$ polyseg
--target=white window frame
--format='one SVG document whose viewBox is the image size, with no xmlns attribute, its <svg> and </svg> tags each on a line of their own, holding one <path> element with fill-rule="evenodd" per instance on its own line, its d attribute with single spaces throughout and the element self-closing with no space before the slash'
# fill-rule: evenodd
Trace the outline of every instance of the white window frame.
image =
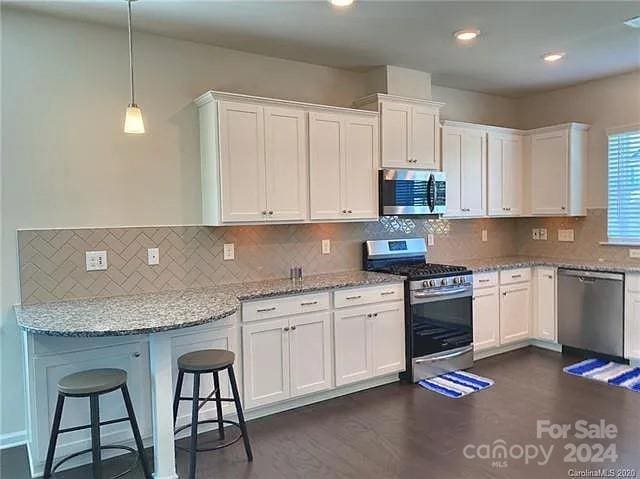
<svg viewBox="0 0 640 479">
<path fill-rule="evenodd" d="M 640 245 L 640 234 L 636 237 L 631 238 L 615 237 L 610 236 L 609 225 L 609 220 L 611 212 L 609 210 L 609 197 L 610 193 L 609 170 L 609 140 L 611 136 L 635 131 L 640 132 L 640 123 L 637 123 L 606 129 L 606 155 L 607 177 L 606 192 L 607 190 L 607 218 L 605 235 L 607 239 L 606 244 L 621 245 Z"/>
</svg>

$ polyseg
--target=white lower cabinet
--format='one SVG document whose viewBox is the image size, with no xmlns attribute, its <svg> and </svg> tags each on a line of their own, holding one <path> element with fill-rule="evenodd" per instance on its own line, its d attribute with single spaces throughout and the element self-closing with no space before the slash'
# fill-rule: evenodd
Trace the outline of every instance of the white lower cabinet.
<svg viewBox="0 0 640 479">
<path fill-rule="evenodd" d="M 320 391 L 330 388 L 332 384 L 331 324 L 329 311 L 291 316 L 272 320 L 254 322 L 243 325 L 243 353 L 245 401 L 245 408 L 251 408 L 266 405 L 293 397 Z"/>
<path fill-rule="evenodd" d="M 499 289 L 496 285 L 492 287 L 474 289 L 473 302 L 473 321 L 474 343 L 474 351 L 480 351 L 499 346 L 500 342 L 500 304 Z"/>
<path fill-rule="evenodd" d="M 537 339 L 554 342 L 557 342 L 557 321 L 556 298 L 556 270 L 553 268 L 547 268 L 539 267 L 534 270 L 534 298 L 533 305 L 534 321 L 533 336 Z"/>
<path fill-rule="evenodd" d="M 500 287 L 500 344 L 503 345 L 517 342 L 529 339 L 530 335 L 531 301 L 531 286 L 529 282 L 523 282 Z"/>
<path fill-rule="evenodd" d="M 336 368 L 336 386 L 347 384 L 377 376 L 402 371 L 405 367 L 404 340 L 404 302 L 395 302 L 390 304 L 365 306 L 336 310 L 334 314 L 334 328 Z"/>
</svg>

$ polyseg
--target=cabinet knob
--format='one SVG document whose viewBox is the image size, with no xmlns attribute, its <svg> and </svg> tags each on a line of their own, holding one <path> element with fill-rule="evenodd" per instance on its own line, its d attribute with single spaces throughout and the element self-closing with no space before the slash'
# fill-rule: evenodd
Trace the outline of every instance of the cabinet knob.
<svg viewBox="0 0 640 479">
<path fill-rule="evenodd" d="M 296 326 L 294 325 L 292 326 L 291 327 L 292 332 L 294 330 L 296 330 Z"/>
<path fill-rule="evenodd" d="M 367 315 L 368 318 L 371 318 L 372 316 L 371 312 L 370 314 L 369 312 Z"/>
<path fill-rule="evenodd" d="M 346 211 L 348 210 L 344 209 L 343 208 L 342 213 L 346 213 L 345 214 L 348 212 Z"/>
<path fill-rule="evenodd" d="M 274 214 L 273 210 L 270 210 L 268 213 L 269 215 L 273 215 Z"/>
<path fill-rule="evenodd" d="M 507 295 L 507 292 L 503 292 L 502 295 L 505 296 Z"/>
<path fill-rule="evenodd" d="M 141 354 L 140 352 L 135 352 L 133 355 L 133 357 L 138 358 L 142 355 Z"/>
<path fill-rule="evenodd" d="M 566 208 L 567 207 L 563 206 L 562 205 L 561 210 L 566 210 Z"/>
<path fill-rule="evenodd" d="M 378 313 L 373 313 L 373 316 L 376 317 L 378 316 Z"/>
<path fill-rule="evenodd" d="M 266 209 L 265 211 L 264 209 L 262 212 L 262 215 L 266 215 L 267 213 Z"/>
<path fill-rule="evenodd" d="M 290 328 L 289 327 L 285 327 L 282 329 L 286 332 L 289 331 Z"/>
<path fill-rule="evenodd" d="M 347 213 L 351 214 L 352 212 L 352 210 L 348 210 Z"/>
</svg>

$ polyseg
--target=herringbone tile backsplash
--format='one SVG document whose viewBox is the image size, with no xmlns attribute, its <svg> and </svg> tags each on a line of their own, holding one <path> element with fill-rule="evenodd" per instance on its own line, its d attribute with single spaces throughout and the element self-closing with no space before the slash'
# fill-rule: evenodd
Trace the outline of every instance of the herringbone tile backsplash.
<svg viewBox="0 0 640 479">
<path fill-rule="evenodd" d="M 517 252 L 515 220 L 416 220 L 385 217 L 377 222 L 221 227 L 167 227 L 31 230 L 19 231 L 19 251 L 22 304 L 86 297 L 103 297 L 148 292 L 152 292 L 282 277 L 286 277 L 292 264 L 303 265 L 305 274 L 361 269 L 362 241 L 369 239 L 435 235 L 435 246 L 430 249 L 429 258 L 435 262 L 461 263 L 466 259 L 512 255 Z M 108 255 L 108 270 L 85 272 L 85 251 L 106 250 Z M 160 247 L 160 265 L 147 266 L 147 249 L 151 247 Z M 236 260 L 223 262 L 223 243 L 235 243 Z M 331 239 L 331 255 L 321 255 L 321 239 Z M 488 229 L 490 242 L 481 242 L 481 229 Z"/>
</svg>

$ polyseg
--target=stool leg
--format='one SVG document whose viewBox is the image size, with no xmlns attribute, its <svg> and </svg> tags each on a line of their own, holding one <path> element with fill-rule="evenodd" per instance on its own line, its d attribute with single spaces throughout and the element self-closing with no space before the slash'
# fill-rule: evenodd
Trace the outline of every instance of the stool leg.
<svg viewBox="0 0 640 479">
<path fill-rule="evenodd" d="M 218 428 L 220 440 L 225 438 L 223 418 L 222 411 L 222 406 L 220 386 L 219 375 L 218 371 L 214 371 L 213 374 L 214 383 L 214 387 L 216 391 L 215 395 L 216 401 L 216 405 L 218 424 Z"/>
<path fill-rule="evenodd" d="M 124 401 L 131 426 L 142 467 L 145 479 L 151 479 L 152 477 L 144 453 L 144 447 L 131 400 L 126 383 L 121 388 Z"/>
<path fill-rule="evenodd" d="M 241 404 L 236 380 L 233 368 L 233 366 L 229 366 L 227 369 L 230 381 L 233 396 L 238 418 L 238 422 L 241 430 L 246 453 L 248 461 L 253 461 L 253 456 L 245 422 Z"/>
<path fill-rule="evenodd" d="M 174 429 L 176 424 L 180 398 L 183 384 L 184 374 L 183 370 L 179 370 L 177 381 L 176 388 L 173 405 L 173 409 Z"/>
<path fill-rule="evenodd" d="M 53 464 L 53 460 L 58 437 L 65 396 L 61 394 L 58 394 L 57 402 L 53 420 L 53 422 L 46 460 L 44 470 L 43 479 L 49 479 L 51 476 L 51 472 Z"/>
<path fill-rule="evenodd" d="M 198 419 L 199 394 L 200 384 L 200 373 L 194 373 L 193 376 L 192 412 L 191 423 L 190 451 L 189 475 L 189 479 L 195 479 L 196 469 L 197 443 Z"/>
<path fill-rule="evenodd" d="M 93 479 L 101 479 L 102 475 L 100 441 L 99 396 L 93 393 L 90 397 L 91 436 L 92 450 L 92 459 Z"/>
</svg>

